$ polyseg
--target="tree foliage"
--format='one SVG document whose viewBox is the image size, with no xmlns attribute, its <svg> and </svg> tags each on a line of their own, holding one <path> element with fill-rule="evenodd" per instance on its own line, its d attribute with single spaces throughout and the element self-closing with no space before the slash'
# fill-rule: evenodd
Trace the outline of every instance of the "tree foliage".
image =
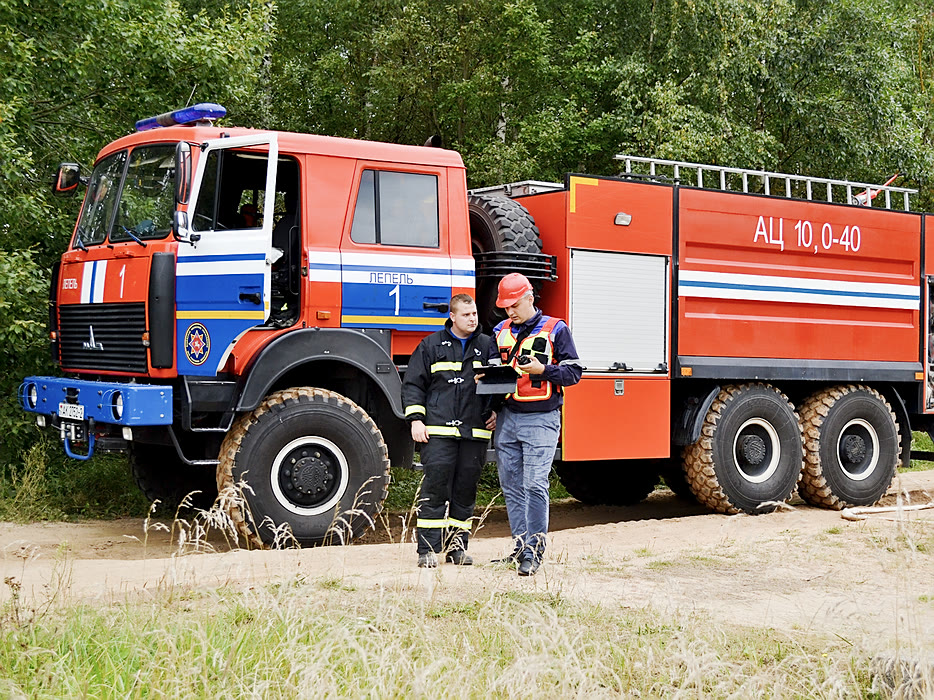
<svg viewBox="0 0 934 700">
<path fill-rule="evenodd" d="M 16 389 L 23 376 L 40 370 L 49 371 L 46 326 L 49 270 L 73 230 L 79 202 L 52 198 L 50 185 L 58 162 L 71 161 L 89 166 L 104 143 L 131 132 L 135 120 L 193 100 L 218 100 L 232 109 L 253 99 L 271 38 L 268 30 L 275 16 L 271 5 L 247 4 L 235 9 L 222 8 L 217 16 L 185 12 L 177 2 L 152 0 L 105 0 L 97 4 L 71 0 L 0 0 L 0 169 L 0 368 L 0 429 L 5 447 L 17 449 L 28 425 L 15 405 Z"/>
<path fill-rule="evenodd" d="M 571 7 L 553 0 L 416 1 L 403 3 L 384 0 L 308 0 L 280 7 L 277 39 L 271 58 L 270 102 L 277 105 L 274 127 L 417 144 L 435 132 L 465 156 L 473 186 L 524 178 L 559 179 L 567 170 L 611 174 L 617 169 L 612 156 L 619 152 L 877 181 L 898 170 L 920 185 L 932 162 L 926 127 L 930 101 L 923 98 L 930 57 L 931 3 L 908 6 L 890 1 L 732 0 L 584 0 Z"/>
</svg>

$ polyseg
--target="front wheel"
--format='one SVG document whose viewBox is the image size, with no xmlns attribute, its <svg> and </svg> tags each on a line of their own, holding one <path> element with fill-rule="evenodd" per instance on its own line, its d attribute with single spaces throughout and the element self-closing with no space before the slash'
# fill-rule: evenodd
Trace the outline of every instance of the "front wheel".
<svg viewBox="0 0 934 700">
<path fill-rule="evenodd" d="M 732 514 L 739 512 L 760 513 L 774 510 L 774 504 L 787 500 L 794 490 L 802 470 L 803 449 L 801 428 L 798 417 L 788 399 L 778 389 L 766 384 L 729 385 L 722 389 L 706 415 L 700 438 L 684 452 L 686 476 L 692 491 L 701 503 L 721 513 Z"/>
<path fill-rule="evenodd" d="M 895 475 L 900 453 L 899 429 L 891 405 L 874 389 L 860 384 L 833 387 L 817 392 L 802 405 L 801 414 L 805 437 L 806 457 L 800 490 L 802 497 L 813 505 L 836 509 L 852 506 L 872 505 L 885 494 Z"/>
<path fill-rule="evenodd" d="M 293 542 L 303 545 L 350 542 L 371 527 L 386 497 L 389 479 L 388 451 L 378 428 L 366 412 L 354 402 L 334 392 L 301 386 L 272 394 L 257 408 L 237 421 L 222 444 L 217 474 L 218 489 L 232 520 L 250 544 L 260 547 L 287 545 Z"/>
</svg>

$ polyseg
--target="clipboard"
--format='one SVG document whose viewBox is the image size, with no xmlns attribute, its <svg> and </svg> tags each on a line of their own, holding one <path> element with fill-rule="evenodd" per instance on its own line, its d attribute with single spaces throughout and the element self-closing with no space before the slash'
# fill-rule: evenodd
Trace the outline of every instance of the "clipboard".
<svg viewBox="0 0 934 700">
<path fill-rule="evenodd" d="M 518 373 L 511 365 L 485 365 L 474 368 L 475 374 L 484 374 L 485 376 L 479 379 L 476 388 L 476 394 L 503 394 L 514 393 L 517 388 Z"/>
</svg>

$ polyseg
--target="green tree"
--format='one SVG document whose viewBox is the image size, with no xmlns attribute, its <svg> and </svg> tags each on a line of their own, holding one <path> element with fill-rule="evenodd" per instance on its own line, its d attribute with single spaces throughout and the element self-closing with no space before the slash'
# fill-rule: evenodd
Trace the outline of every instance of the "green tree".
<svg viewBox="0 0 934 700">
<path fill-rule="evenodd" d="M 19 445 L 28 423 L 16 406 L 16 387 L 24 375 L 41 370 L 48 371 L 47 358 L 47 318 L 48 270 L 64 249 L 77 217 L 78 201 L 52 198 L 50 184 L 59 161 L 73 161 L 89 166 L 104 143 L 131 132 L 135 120 L 195 101 L 219 101 L 236 111 L 237 105 L 250 102 L 256 90 L 270 37 L 273 8 L 266 3 L 246 3 L 233 10 L 219 8 L 216 15 L 186 13 L 174 0 L 108 0 L 95 4 L 75 0 L 51 1 L 0 0 L 0 168 L 0 356 L 4 375 L 0 379 L 0 426 L 6 447 Z"/>
</svg>

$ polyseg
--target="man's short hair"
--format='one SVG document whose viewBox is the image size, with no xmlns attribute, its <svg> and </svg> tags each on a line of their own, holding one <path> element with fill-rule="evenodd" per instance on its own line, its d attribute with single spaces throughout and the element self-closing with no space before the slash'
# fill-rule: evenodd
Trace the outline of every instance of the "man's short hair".
<svg viewBox="0 0 934 700">
<path fill-rule="evenodd" d="M 454 312 L 457 307 L 461 305 L 474 305 L 475 303 L 474 299 L 469 294 L 463 293 L 454 295 L 451 299 L 449 307 L 451 312 Z"/>
</svg>

